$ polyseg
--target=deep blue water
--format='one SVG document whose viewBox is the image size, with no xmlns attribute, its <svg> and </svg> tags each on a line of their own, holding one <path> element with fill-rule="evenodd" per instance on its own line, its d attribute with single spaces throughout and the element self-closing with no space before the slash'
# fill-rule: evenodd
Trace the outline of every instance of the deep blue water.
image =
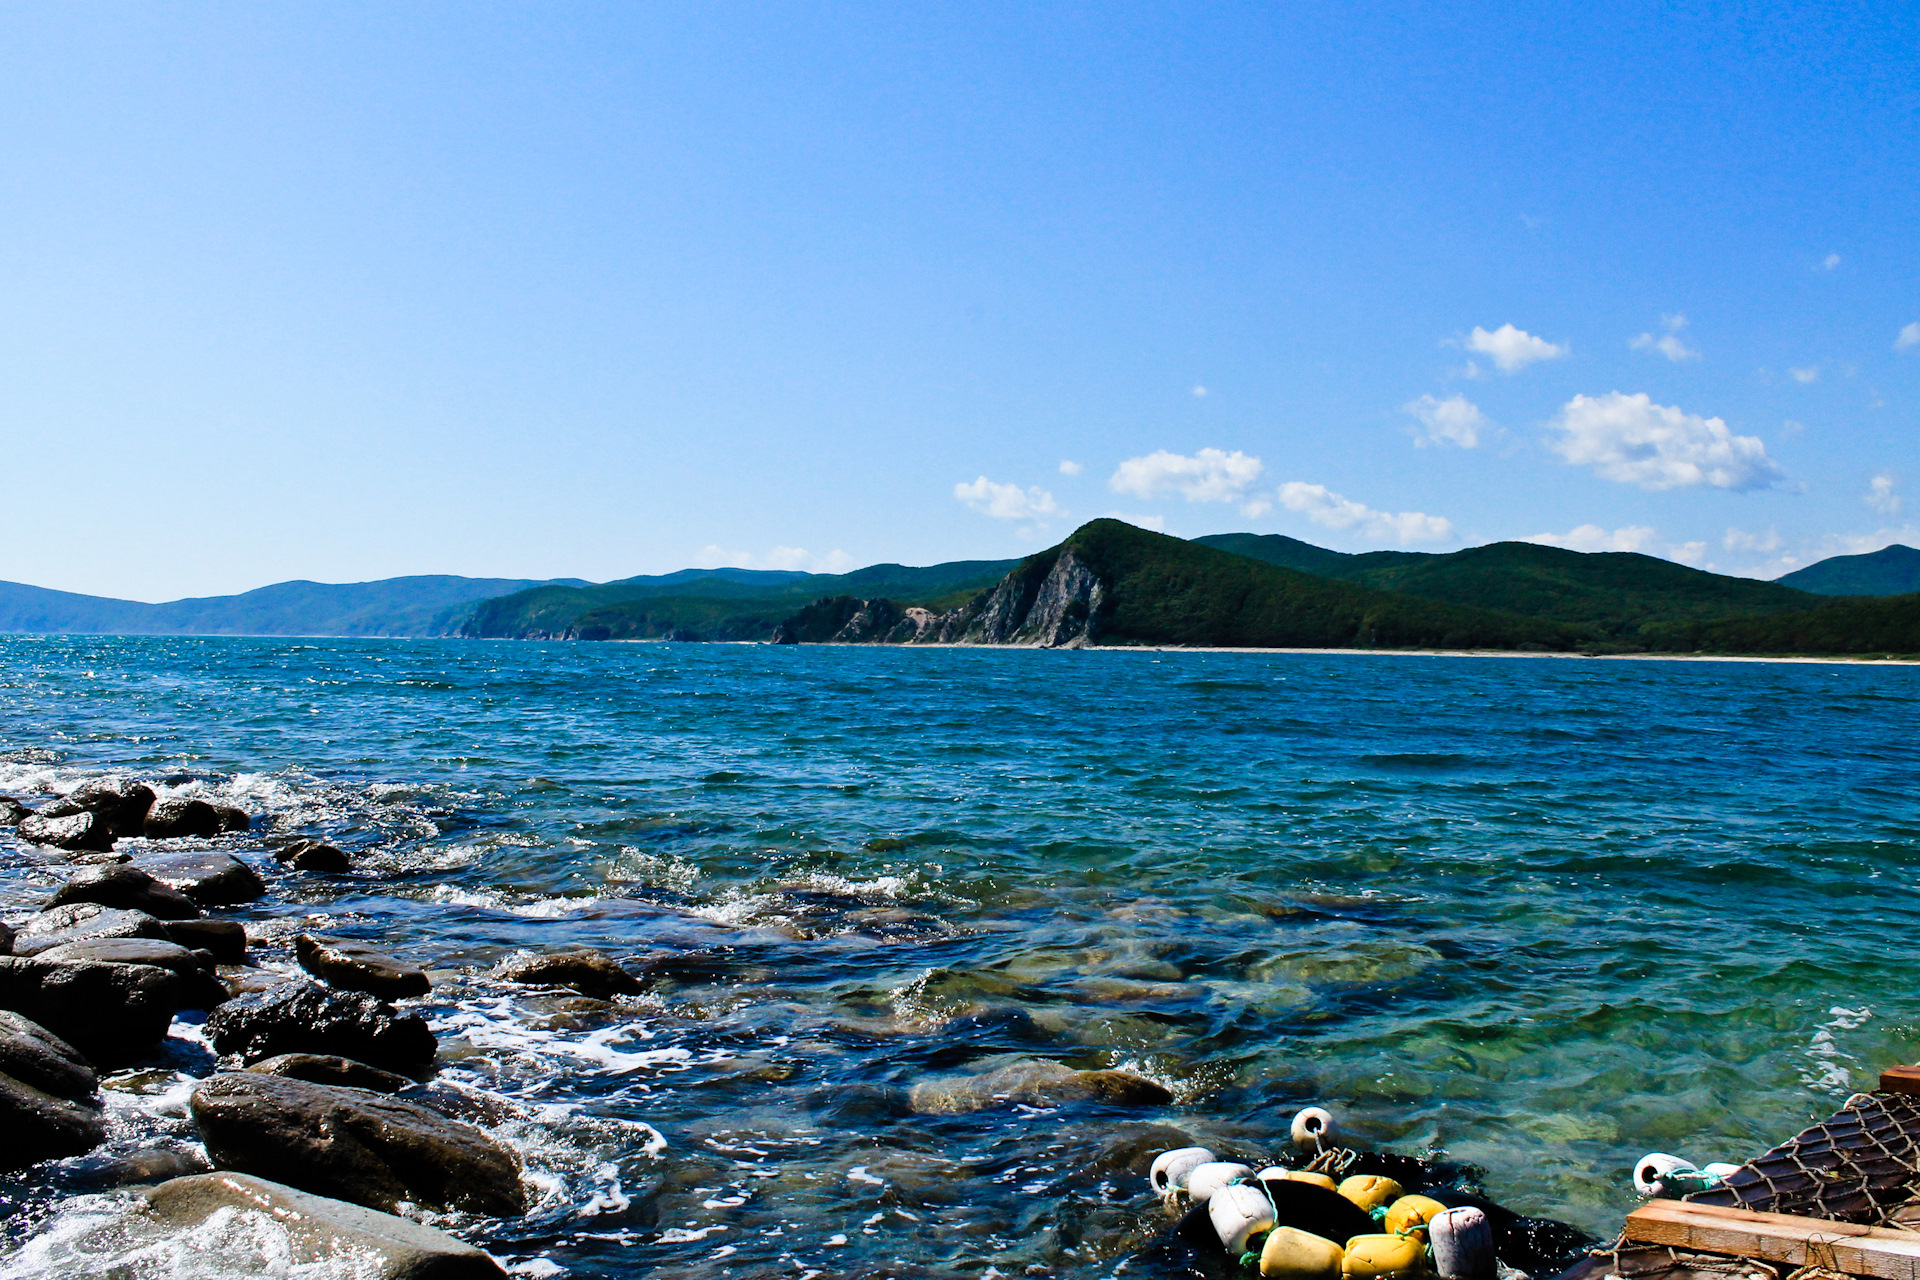
<svg viewBox="0 0 1920 1280">
<path fill-rule="evenodd" d="M 266 963 L 287 965 L 286 938 L 306 927 L 381 939 L 432 964 L 448 1086 L 505 1096 L 519 1111 L 494 1127 L 522 1150 L 542 1195 L 526 1221 L 445 1223 L 533 1275 L 613 1276 L 1107 1273 L 1163 1221 L 1128 1163 L 1179 1138 L 1276 1149 L 1297 1106 L 1324 1103 L 1370 1143 L 1478 1164 L 1489 1192 L 1511 1206 L 1609 1232 L 1632 1202 L 1628 1165 L 1649 1149 L 1705 1160 L 1751 1156 L 1918 1052 L 1920 996 L 1910 978 L 1920 917 L 1920 668 L 1885 666 L 1253 654 L 217 639 L 0 639 L 0 789 L 33 798 L 108 768 L 231 799 L 261 817 L 237 851 L 300 832 L 360 851 L 363 874 L 282 879 L 246 917 Z M 1174 1105 L 1135 1111 L 1088 1102 L 925 1115 L 912 1087 L 1023 1060 L 1140 1070 L 1174 1090 Z M 646 966 L 655 988 L 625 1007 L 527 995 L 484 976 L 504 954 L 585 942 Z M 122 1146 L 192 1137 L 176 1112 L 183 1075 L 208 1067 L 187 1026 L 168 1061 L 117 1081 Z M 64 869 L 10 840 L 0 852 L 0 908 L 28 911 Z M 44 1169 L 12 1183 L 15 1240 L 72 1218 Z"/>
</svg>

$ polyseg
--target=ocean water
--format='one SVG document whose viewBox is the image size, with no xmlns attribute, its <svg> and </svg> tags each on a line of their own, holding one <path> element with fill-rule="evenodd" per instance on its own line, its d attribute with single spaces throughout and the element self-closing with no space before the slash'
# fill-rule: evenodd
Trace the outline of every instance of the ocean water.
<svg viewBox="0 0 1920 1280">
<path fill-rule="evenodd" d="M 1135 1169 L 1143 1155 L 1188 1138 L 1242 1150 L 1278 1150 L 1299 1106 L 1327 1105 L 1364 1144 L 1469 1163 L 1501 1203 L 1608 1234 L 1633 1202 L 1628 1167 L 1651 1149 L 1705 1161 L 1752 1156 L 1920 1051 L 1920 990 L 1911 980 L 1920 920 L 1920 668 L 1332 655 L 216 639 L 0 639 L 0 791 L 43 796 L 110 769 L 249 807 L 257 830 L 214 842 L 246 856 L 292 834 L 324 837 L 361 855 L 353 877 L 275 877 L 270 897 L 243 912 L 263 964 L 288 968 L 290 935 L 308 927 L 379 941 L 431 965 L 444 1095 L 520 1150 L 537 1203 L 520 1221 L 427 1216 L 533 1277 L 1110 1275 L 1166 1222 Z M 1002 1105 L 951 1115 L 917 1111 L 913 1087 L 1033 1060 L 1137 1070 L 1173 1092 L 1170 1106 Z M 8 1214 L 0 1276 L 83 1273 L 69 1242 L 125 1203 L 59 1163 L 0 1180 Z M 213 1063 L 196 1026 L 182 1020 L 156 1062 L 108 1080 L 116 1150 L 193 1142 L 184 1093 Z M 651 975 L 648 995 L 612 1005 L 510 989 L 486 977 L 502 956 L 572 944 L 599 946 Z M 30 911 L 63 869 L 10 838 L 0 841 L 0 910 Z M 160 1242 L 139 1256 L 151 1275 L 251 1274 L 232 1251 Z"/>
</svg>

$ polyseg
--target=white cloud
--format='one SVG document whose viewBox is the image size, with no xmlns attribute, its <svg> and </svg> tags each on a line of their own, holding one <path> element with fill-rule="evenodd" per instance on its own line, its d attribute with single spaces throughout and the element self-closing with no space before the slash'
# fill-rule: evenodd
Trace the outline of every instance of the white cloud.
<svg viewBox="0 0 1920 1280">
<path fill-rule="evenodd" d="M 1902 507 L 1902 500 L 1896 489 L 1896 479 L 1892 474 L 1883 472 L 1872 477 L 1862 499 L 1871 509 L 1888 516 L 1896 515 Z"/>
<path fill-rule="evenodd" d="M 1920 322 L 1912 322 L 1902 327 L 1897 336 L 1894 345 L 1895 351 L 1906 351 L 1920 346 Z"/>
<path fill-rule="evenodd" d="M 1079 476 L 1083 470 L 1082 464 L 1076 461 L 1068 460 L 1062 460 L 1059 464 L 1059 473 L 1068 476 Z"/>
<path fill-rule="evenodd" d="M 1733 434 L 1722 419 L 1688 414 L 1678 408 L 1654 404 L 1648 395 L 1612 392 L 1596 398 L 1578 394 L 1565 405 L 1553 425 L 1564 434 L 1551 446 L 1571 465 L 1592 466 L 1601 477 L 1655 491 L 1704 485 L 1737 491 L 1767 488 L 1784 476 L 1780 469 L 1766 454 L 1764 443 L 1758 438 Z"/>
<path fill-rule="evenodd" d="M 1820 374 L 1819 366 L 1794 367 L 1788 370 L 1790 376 L 1797 382 L 1804 384 L 1809 384 L 1817 380 Z"/>
<path fill-rule="evenodd" d="M 1508 323 L 1491 332 L 1476 325 L 1465 344 L 1468 350 L 1488 356 L 1502 372 L 1513 373 L 1534 362 L 1561 358 L 1569 354 L 1570 348 L 1562 343 L 1558 345 L 1530 334 Z"/>
<path fill-rule="evenodd" d="M 1195 385 L 1191 390 L 1191 394 L 1197 398 L 1205 398 L 1209 393 L 1208 388 L 1203 385 Z"/>
<path fill-rule="evenodd" d="M 1369 537 L 1401 543 L 1447 541 L 1455 535 L 1450 520 L 1417 512 L 1394 513 L 1378 511 L 1333 492 L 1322 485 L 1294 481 L 1283 484 L 1276 495 L 1283 506 L 1326 528 L 1340 530 L 1358 529 Z"/>
<path fill-rule="evenodd" d="M 1561 548 L 1584 553 L 1605 552 L 1645 552 L 1654 542 L 1657 530 L 1643 526 L 1626 526 L 1610 531 L 1596 524 L 1587 524 L 1577 527 L 1565 534 L 1542 533 L 1522 540 L 1527 542 Z"/>
<path fill-rule="evenodd" d="M 800 571 L 829 574 L 843 574 L 857 567 L 857 562 L 843 550 L 836 549 L 823 555 L 817 555 L 799 547 L 777 546 L 764 554 L 741 551 L 728 551 L 717 545 L 709 545 L 695 558 L 696 567 L 709 568 L 729 567 L 746 569 Z"/>
<path fill-rule="evenodd" d="M 973 482 L 956 484 L 953 490 L 954 496 L 976 510 L 993 518 L 1007 520 L 1028 520 L 1058 514 L 1060 510 L 1052 494 L 1036 486 L 1023 489 L 1016 484 L 993 482 L 983 475 Z"/>
<path fill-rule="evenodd" d="M 1777 530 L 1770 527 L 1765 534 L 1750 533 L 1735 527 L 1728 527 L 1722 540 L 1722 545 L 1729 551 L 1747 553 L 1768 553 L 1779 550 L 1784 544 Z"/>
<path fill-rule="evenodd" d="M 1688 346 L 1679 332 L 1687 326 L 1687 318 L 1681 313 L 1662 316 L 1663 334 L 1657 336 L 1650 332 L 1642 333 L 1630 341 L 1630 348 L 1637 350 L 1652 350 L 1677 363 L 1700 358 L 1700 351 Z"/>
<path fill-rule="evenodd" d="M 1841 255 L 1835 253 L 1831 253 L 1822 260 L 1820 265 L 1824 269 L 1830 271 L 1838 267 L 1843 261 Z"/>
<path fill-rule="evenodd" d="M 1231 453 L 1205 447 L 1189 458 L 1163 450 L 1123 461 L 1108 482 L 1111 490 L 1148 498 L 1176 492 L 1191 502 L 1236 502 L 1256 483 L 1264 467 L 1261 460 L 1236 450 Z"/>
<path fill-rule="evenodd" d="M 1492 425 L 1482 412 L 1462 395 L 1455 395 L 1442 400 L 1428 393 L 1402 407 L 1404 411 L 1414 416 L 1426 428 L 1426 435 L 1416 438 L 1416 446 L 1453 444 L 1468 449 L 1478 446 L 1480 430 Z"/>
</svg>

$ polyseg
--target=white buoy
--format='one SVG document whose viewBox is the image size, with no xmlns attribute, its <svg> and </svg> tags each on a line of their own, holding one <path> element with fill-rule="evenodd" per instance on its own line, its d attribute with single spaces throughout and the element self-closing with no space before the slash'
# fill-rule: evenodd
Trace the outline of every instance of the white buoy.
<svg viewBox="0 0 1920 1280">
<path fill-rule="evenodd" d="M 1297 1148 L 1318 1150 L 1330 1145 L 1337 1128 L 1332 1114 L 1322 1107 L 1307 1107 L 1295 1114 L 1291 1126 L 1291 1138 Z"/>
<path fill-rule="evenodd" d="M 1163 1198 L 1185 1189 L 1186 1180 L 1193 1169 L 1216 1161 L 1215 1155 L 1208 1149 L 1198 1146 L 1169 1150 L 1156 1157 L 1150 1169 L 1150 1180 L 1153 1190 Z"/>
<path fill-rule="evenodd" d="M 1230 1259 L 1238 1260 L 1247 1250 L 1249 1238 L 1256 1233 L 1271 1231 L 1275 1225 L 1274 1210 L 1264 1190 L 1254 1184 L 1239 1183 L 1225 1186 L 1214 1192 L 1208 1202 L 1209 1218 Z"/>
<path fill-rule="evenodd" d="M 1252 1171 L 1247 1165 L 1231 1162 L 1212 1162 L 1199 1165 L 1190 1171 L 1185 1183 L 1185 1189 L 1194 1203 L 1207 1203 L 1216 1192 L 1238 1179 L 1250 1177 Z"/>
<path fill-rule="evenodd" d="M 1739 1170 L 1742 1166 L 1735 1164 L 1718 1162 L 1706 1164 L 1700 1168 L 1702 1172 L 1720 1181 L 1724 1180 Z"/>
<path fill-rule="evenodd" d="M 1435 1270 L 1442 1280 L 1494 1280 L 1496 1269 L 1494 1238 L 1491 1225 L 1482 1210 L 1469 1206 L 1446 1209 L 1429 1220 L 1426 1225 Z"/>
<path fill-rule="evenodd" d="M 1633 1177 L 1635 1189 L 1642 1195 L 1650 1197 L 1664 1194 L 1664 1178 L 1671 1173 L 1697 1173 L 1698 1169 L 1692 1163 L 1666 1153 L 1650 1153 L 1636 1162 Z"/>
</svg>

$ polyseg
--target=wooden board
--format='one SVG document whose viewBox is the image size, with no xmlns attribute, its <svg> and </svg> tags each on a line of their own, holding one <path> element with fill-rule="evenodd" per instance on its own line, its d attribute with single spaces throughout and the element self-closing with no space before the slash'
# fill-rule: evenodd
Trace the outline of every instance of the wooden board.
<svg viewBox="0 0 1920 1280">
<path fill-rule="evenodd" d="M 1878 1280 L 1920 1280 L 1920 1233 L 1818 1219 L 1667 1200 L 1653 1200 L 1628 1216 L 1625 1229 L 1627 1240 L 1765 1260 L 1796 1267 L 1810 1264 Z"/>
<path fill-rule="evenodd" d="M 1880 1075 L 1880 1091 L 1907 1094 L 1920 1094 L 1920 1066 L 1893 1066 Z"/>
</svg>

